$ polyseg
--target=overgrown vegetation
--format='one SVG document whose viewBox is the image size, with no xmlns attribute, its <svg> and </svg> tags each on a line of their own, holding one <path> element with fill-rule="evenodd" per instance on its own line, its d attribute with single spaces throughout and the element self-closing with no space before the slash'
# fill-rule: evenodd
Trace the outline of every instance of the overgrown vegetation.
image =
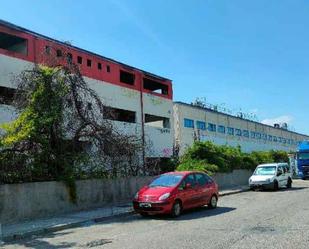
<svg viewBox="0 0 309 249">
<path fill-rule="evenodd" d="M 273 150 L 265 152 L 263 151 L 256 151 L 249 153 L 242 152 L 240 147 L 234 147 L 225 145 L 221 146 L 216 145 L 213 143 L 208 141 L 206 142 L 195 142 L 192 147 L 188 148 L 184 154 L 180 159 L 180 163 L 176 170 L 182 171 L 187 170 L 195 170 L 204 171 L 210 174 L 218 172 L 230 172 L 235 169 L 245 169 L 254 170 L 258 164 L 274 162 L 288 162 L 288 156 L 286 152 L 282 151 L 275 151 Z"/>
<path fill-rule="evenodd" d="M 125 175 L 136 175 L 142 172 L 140 155 L 143 146 L 139 138 L 134 135 L 124 135 L 117 130 L 111 121 L 107 120 L 104 116 L 111 116 L 110 109 L 105 106 L 96 92 L 89 87 L 80 73 L 77 66 L 67 61 L 64 53 L 62 61 L 48 61 L 47 66 L 39 65 L 20 74 L 16 80 L 17 89 L 13 104 L 16 108 L 19 115 L 17 119 L 12 122 L 1 125 L 0 146 L 0 183 L 12 183 L 53 180 L 63 180 L 70 189 L 72 199 L 76 198 L 74 194 L 75 179 L 95 177 L 115 177 Z"/>
</svg>

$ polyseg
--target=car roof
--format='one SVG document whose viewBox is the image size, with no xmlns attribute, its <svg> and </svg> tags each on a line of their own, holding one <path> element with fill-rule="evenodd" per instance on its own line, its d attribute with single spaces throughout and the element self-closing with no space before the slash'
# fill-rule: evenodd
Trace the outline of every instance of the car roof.
<svg viewBox="0 0 309 249">
<path fill-rule="evenodd" d="M 261 164 L 256 167 L 265 167 L 270 166 L 268 167 L 275 166 L 280 166 L 287 165 L 287 163 L 267 163 L 265 164 Z"/>
<path fill-rule="evenodd" d="M 168 172 L 164 174 L 179 175 L 187 175 L 193 173 L 202 173 L 206 174 L 204 172 L 198 171 L 175 171 L 171 172 Z"/>
</svg>

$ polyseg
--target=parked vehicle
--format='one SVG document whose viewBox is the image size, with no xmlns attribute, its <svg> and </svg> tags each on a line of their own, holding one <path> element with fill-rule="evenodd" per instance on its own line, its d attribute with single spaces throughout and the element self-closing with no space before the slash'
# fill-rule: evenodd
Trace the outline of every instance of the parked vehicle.
<svg viewBox="0 0 309 249">
<path fill-rule="evenodd" d="M 145 186 L 136 193 L 133 202 L 134 210 L 144 216 L 148 215 L 163 214 L 170 214 L 174 217 L 179 216 L 182 212 L 184 210 L 196 207 L 207 205 L 211 208 L 216 208 L 219 194 L 218 193 L 218 186 L 213 179 L 203 172 L 193 172 L 187 171 L 185 172 L 172 172 L 160 175 L 156 178 L 147 186 Z"/>
<path fill-rule="evenodd" d="M 309 178 L 309 141 L 304 141 L 300 143 L 296 154 L 296 160 L 297 165 L 298 175 L 300 177 L 304 180 L 307 178 Z"/>
<path fill-rule="evenodd" d="M 249 179 L 249 185 L 250 189 L 272 189 L 277 190 L 280 188 L 284 187 L 291 188 L 292 186 L 292 173 L 290 168 L 288 164 L 286 163 L 271 163 L 269 164 L 264 164 L 258 165 L 253 174 Z"/>
</svg>

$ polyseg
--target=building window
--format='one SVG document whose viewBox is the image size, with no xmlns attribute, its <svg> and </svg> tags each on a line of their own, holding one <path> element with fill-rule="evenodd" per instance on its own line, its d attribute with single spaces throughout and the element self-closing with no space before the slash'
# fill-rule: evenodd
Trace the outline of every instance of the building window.
<svg viewBox="0 0 309 249">
<path fill-rule="evenodd" d="M 272 141 L 273 139 L 272 135 L 268 135 L 268 141 Z"/>
<path fill-rule="evenodd" d="M 131 73 L 120 70 L 120 82 L 130 85 L 134 85 L 135 77 L 135 75 Z"/>
<path fill-rule="evenodd" d="M 110 66 L 108 65 L 106 66 L 106 70 L 109 74 L 111 70 L 110 71 Z"/>
<path fill-rule="evenodd" d="M 49 46 L 45 46 L 45 53 L 49 55 L 51 54 L 51 47 Z"/>
<path fill-rule="evenodd" d="M 168 86 L 157 81 L 151 79 L 145 78 L 143 78 L 143 85 L 144 89 L 152 91 L 154 93 L 162 94 L 164 95 L 168 95 Z"/>
<path fill-rule="evenodd" d="M 105 107 L 104 118 L 123 122 L 134 123 L 136 122 L 136 113 L 132 111 L 121 109 L 110 107 Z"/>
<path fill-rule="evenodd" d="M 256 133 L 255 135 L 256 139 L 261 139 L 261 133 L 257 132 Z"/>
<path fill-rule="evenodd" d="M 56 56 L 58 57 L 62 57 L 62 50 L 58 49 L 56 51 Z"/>
<path fill-rule="evenodd" d="M 243 130 L 243 136 L 249 138 L 249 131 L 247 130 Z"/>
<path fill-rule="evenodd" d="M 263 140 L 267 140 L 267 134 L 263 133 L 262 136 Z"/>
<path fill-rule="evenodd" d="M 156 115 L 145 114 L 145 125 L 147 125 L 159 128 L 170 128 L 170 119 L 165 117 L 155 116 Z"/>
<path fill-rule="evenodd" d="M 235 129 L 235 132 L 236 136 L 242 136 L 242 134 L 241 129 Z"/>
<path fill-rule="evenodd" d="M 190 128 L 194 128 L 194 121 L 190 119 L 186 119 L 185 117 L 184 122 L 184 127 Z"/>
<path fill-rule="evenodd" d="M 278 141 L 276 136 L 273 136 L 273 141 L 276 142 Z"/>
<path fill-rule="evenodd" d="M 83 58 L 80 56 L 77 57 L 77 62 L 78 64 L 82 64 Z"/>
<path fill-rule="evenodd" d="M 206 123 L 202 121 L 196 121 L 197 129 L 204 130 L 206 130 Z"/>
<path fill-rule="evenodd" d="M 89 59 L 87 59 L 87 66 L 90 67 L 91 67 L 92 63 L 93 62 Z"/>
<path fill-rule="evenodd" d="M 67 61 L 70 65 L 73 61 L 73 57 L 71 53 L 67 53 Z"/>
<path fill-rule="evenodd" d="M 100 62 L 96 65 L 98 66 L 98 70 L 102 70 L 102 64 Z"/>
<path fill-rule="evenodd" d="M 286 144 L 286 139 L 284 138 L 282 138 L 282 143 Z"/>
<path fill-rule="evenodd" d="M 28 45 L 27 39 L 11 35 L 1 32 L 0 33 L 0 49 L 3 49 L 8 51 L 25 55 L 27 55 Z"/>
<path fill-rule="evenodd" d="M 250 136 L 252 139 L 256 138 L 256 133 L 253 131 L 250 132 Z"/>
<path fill-rule="evenodd" d="M 208 123 L 208 131 L 215 132 L 216 132 L 216 125 L 211 123 Z"/>
<path fill-rule="evenodd" d="M 291 144 L 291 140 L 289 138 L 287 141 L 288 144 Z"/>
<path fill-rule="evenodd" d="M 282 143 L 282 137 L 278 137 L 278 142 L 281 143 Z"/>
<path fill-rule="evenodd" d="M 227 127 L 227 131 L 228 135 L 234 135 L 234 128 L 230 127 Z"/>
<path fill-rule="evenodd" d="M 0 104 L 11 105 L 13 101 L 15 93 L 16 93 L 16 89 L 0 86 Z"/>
<path fill-rule="evenodd" d="M 219 125 L 218 128 L 218 132 L 221 133 L 225 134 L 225 126 Z"/>
</svg>

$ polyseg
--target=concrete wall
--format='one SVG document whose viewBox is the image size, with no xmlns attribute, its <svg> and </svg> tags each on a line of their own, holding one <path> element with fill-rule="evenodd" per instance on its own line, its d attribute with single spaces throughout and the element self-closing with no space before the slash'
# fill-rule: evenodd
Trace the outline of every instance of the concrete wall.
<svg viewBox="0 0 309 249">
<path fill-rule="evenodd" d="M 70 203 L 68 192 L 66 186 L 61 182 L 42 182 L 18 184 L 12 184 L 0 185 L 0 223 L 13 223 L 21 220 L 41 217 L 45 217 L 68 212 L 83 210 L 105 206 L 111 206 L 116 204 L 130 201 L 139 188 L 147 184 L 151 181 L 152 177 L 132 177 L 130 178 L 89 180 L 77 181 L 77 204 Z M 226 174 L 221 173 L 214 176 L 220 188 L 227 188 L 246 184 L 252 172 L 245 170 L 237 170 L 232 173 Z"/>
<path fill-rule="evenodd" d="M 98 180 L 89 180 L 77 181 L 77 204 L 71 204 L 66 186 L 61 182 L 43 182 L 16 184 L 12 184 L 0 185 L 0 223 L 10 223 L 25 219 L 29 219 L 33 218 L 42 217 L 74 211 L 83 210 L 110 205 L 130 201 L 139 188 L 147 184 L 152 178 L 150 177 L 132 177 L 130 178 L 125 178 L 109 180 L 110 179 Z"/>
<path fill-rule="evenodd" d="M 219 186 L 219 189 L 231 188 L 236 187 L 242 185 L 247 185 L 249 177 L 252 175 L 252 171 L 250 170 L 234 170 L 233 172 L 229 173 L 218 173 L 213 176 Z"/>
<path fill-rule="evenodd" d="M 275 128 L 267 125 L 235 117 L 218 112 L 216 112 L 206 109 L 190 106 L 191 105 L 176 102 L 173 107 L 174 113 L 174 122 L 175 144 L 180 147 L 180 154 L 183 154 L 186 148 L 192 145 L 195 139 L 202 141 L 211 141 L 219 145 L 228 145 L 235 146 L 240 145 L 245 152 L 256 151 L 281 150 L 288 151 L 294 151 L 297 149 L 298 141 L 308 140 L 309 136 L 303 135 L 293 132 Z M 241 136 L 227 134 L 227 127 L 231 127 L 235 129 L 241 129 L 242 133 L 245 130 L 249 131 L 249 137 Z M 225 133 L 213 132 L 207 130 L 208 123 L 215 124 L 217 129 L 219 125 L 225 126 Z M 284 138 L 288 140 L 293 140 L 294 143 L 270 141 L 268 135 Z M 251 137 L 251 132 L 257 132 L 263 134 L 267 134 L 267 139 L 259 139 Z M 194 120 L 194 128 L 190 128 L 184 127 L 184 118 Z M 206 123 L 206 130 L 197 129 L 196 124 L 197 121 L 201 121 Z"/>
</svg>

